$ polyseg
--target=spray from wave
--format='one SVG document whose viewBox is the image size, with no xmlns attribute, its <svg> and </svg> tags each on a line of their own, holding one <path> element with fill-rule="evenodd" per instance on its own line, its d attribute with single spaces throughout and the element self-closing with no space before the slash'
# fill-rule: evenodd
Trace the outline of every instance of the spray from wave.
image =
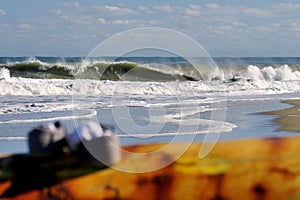
<svg viewBox="0 0 300 200">
<path fill-rule="evenodd" d="M 274 64 L 268 65 L 269 61 L 263 59 L 251 60 L 247 59 L 241 63 L 236 60 L 229 64 L 227 59 L 217 60 L 220 67 L 210 71 L 201 71 L 201 74 L 184 59 L 173 57 L 166 57 L 162 58 L 158 57 L 130 57 L 121 59 L 101 58 L 92 58 L 88 59 L 80 58 L 57 58 L 32 57 L 28 58 L 0 58 L 0 95 L 49 95 L 96 94 L 111 95 L 113 91 L 122 94 L 128 94 L 133 92 L 139 94 L 155 94 L 168 95 L 169 91 L 165 88 L 172 88 L 178 94 L 197 94 L 203 91 L 222 91 L 226 90 L 235 91 L 242 91 L 251 89 L 268 89 L 280 91 L 295 91 L 299 89 L 300 73 L 300 59 L 293 58 L 290 62 L 290 58 L 282 59 L 277 59 Z M 256 65 L 246 65 L 249 63 L 257 63 Z M 74 83 L 80 80 L 80 84 Z M 118 91 L 114 89 L 117 85 Z"/>
<path fill-rule="evenodd" d="M 17 77 L 39 79 L 73 79 L 77 78 L 84 79 L 100 80 L 123 81 L 196 81 L 201 80 L 201 76 L 199 74 L 192 66 L 187 64 L 183 65 L 171 65 L 156 63 L 145 64 L 132 61 L 106 61 L 102 59 L 84 59 L 78 58 L 73 60 L 63 61 L 65 60 L 55 61 L 49 59 L 49 62 L 44 62 L 34 57 L 30 57 L 25 60 L 19 61 L 10 61 L 0 64 L 0 69 L 9 71 L 9 74 L 13 77 Z"/>
<path fill-rule="evenodd" d="M 250 65 L 247 69 L 247 70 L 240 72 L 236 77 L 240 76 L 241 77 L 249 80 L 258 81 L 280 81 L 295 80 L 299 80 L 300 78 L 300 72 L 298 71 L 293 71 L 288 65 L 284 65 L 276 68 L 271 66 L 267 67 L 260 68 L 256 66 Z"/>
<path fill-rule="evenodd" d="M 158 81 L 162 82 L 171 81 L 188 81 L 211 80 L 226 80 L 231 79 L 236 80 L 242 78 L 253 80 L 279 81 L 284 80 L 299 79 L 300 64 L 300 60 L 295 58 L 287 60 L 276 58 L 269 62 L 276 62 L 268 66 L 266 61 L 258 58 L 250 60 L 245 58 L 243 61 L 231 59 L 233 64 L 229 62 L 230 58 L 216 59 L 220 67 L 211 69 L 210 71 L 204 71 L 205 67 L 197 66 L 200 69 L 204 69 L 199 73 L 192 65 L 182 58 L 170 57 L 161 58 L 159 57 L 137 57 L 119 58 L 115 59 L 111 58 L 92 58 L 88 59 L 77 57 L 72 58 L 40 57 L 34 57 L 24 58 L 0 58 L 0 79 L 8 79 L 11 77 L 16 77 L 36 79 L 83 79 L 100 80 L 123 81 Z M 283 64 L 289 60 L 293 60 L 288 64 Z M 256 64 L 247 64 L 249 63 L 258 63 Z M 198 58 L 201 64 L 200 58 Z"/>
</svg>

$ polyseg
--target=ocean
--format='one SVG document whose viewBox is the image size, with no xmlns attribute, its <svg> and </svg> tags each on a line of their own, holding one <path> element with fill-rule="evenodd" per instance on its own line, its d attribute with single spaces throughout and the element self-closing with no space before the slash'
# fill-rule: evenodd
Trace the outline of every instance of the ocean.
<svg viewBox="0 0 300 200">
<path fill-rule="evenodd" d="M 27 134 L 35 126 L 60 120 L 65 124 L 69 132 L 73 130 L 76 123 L 88 119 L 96 120 L 100 123 L 110 127 L 119 135 L 122 145 L 140 144 L 157 142 L 184 141 L 202 142 L 207 139 L 222 140 L 262 137 L 279 137 L 299 134 L 294 132 L 279 131 L 279 125 L 274 122 L 275 116 L 259 114 L 263 112 L 286 108 L 290 106 L 280 102 L 284 99 L 300 99 L 300 57 L 242 57 L 192 58 L 186 59 L 179 57 L 125 57 L 117 58 L 109 57 L 95 58 L 73 57 L 36 57 L 0 57 L 0 93 L 1 97 L 0 118 L 0 153 L 20 153 L 28 151 L 27 142 Z M 209 58 L 211 65 L 204 65 Z"/>
</svg>

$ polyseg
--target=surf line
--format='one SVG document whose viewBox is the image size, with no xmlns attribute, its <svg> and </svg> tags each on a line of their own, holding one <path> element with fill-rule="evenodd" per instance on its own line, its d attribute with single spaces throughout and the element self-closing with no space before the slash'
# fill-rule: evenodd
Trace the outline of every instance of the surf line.
<svg viewBox="0 0 300 200">
<path fill-rule="evenodd" d="M 89 118 L 93 117 L 97 115 L 97 111 L 93 111 L 90 113 L 85 115 L 79 116 L 68 116 L 56 117 L 40 119 L 34 119 L 18 120 L 12 120 L 4 121 L 0 122 L 0 124 L 5 124 L 22 123 L 26 123 L 39 122 L 43 122 L 59 120 L 70 120 L 74 119 Z"/>
<path fill-rule="evenodd" d="M 26 140 L 29 138 L 25 137 L 0 137 L 0 141 L 17 141 Z"/>
</svg>

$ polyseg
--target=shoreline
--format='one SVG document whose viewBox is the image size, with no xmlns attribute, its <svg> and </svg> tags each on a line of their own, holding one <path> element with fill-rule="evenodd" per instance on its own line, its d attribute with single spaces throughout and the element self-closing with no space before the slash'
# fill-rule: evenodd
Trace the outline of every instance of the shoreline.
<svg viewBox="0 0 300 200">
<path fill-rule="evenodd" d="M 262 113 L 265 114 L 272 115 L 276 115 L 279 117 L 278 118 L 274 120 L 274 121 L 280 125 L 279 131 L 285 131 L 300 132 L 300 99 L 296 99 L 298 100 L 285 100 L 281 102 L 287 104 L 294 106 L 293 107 L 285 109 L 267 112 Z"/>
</svg>

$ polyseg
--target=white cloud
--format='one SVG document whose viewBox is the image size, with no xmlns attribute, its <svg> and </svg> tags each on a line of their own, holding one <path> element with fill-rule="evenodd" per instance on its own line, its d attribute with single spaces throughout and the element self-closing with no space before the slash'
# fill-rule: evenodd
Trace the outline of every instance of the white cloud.
<svg viewBox="0 0 300 200">
<path fill-rule="evenodd" d="M 300 39 L 300 21 L 298 18 L 297 20 L 291 21 L 292 20 L 287 21 L 287 23 L 283 25 L 282 24 L 279 30 L 278 28 L 278 31 L 280 35 L 286 37 L 284 38 L 295 39 Z"/>
<path fill-rule="evenodd" d="M 29 31 L 30 31 L 34 29 L 34 26 L 29 24 L 21 24 L 17 26 L 22 29 L 24 30 Z"/>
<path fill-rule="evenodd" d="M 201 6 L 192 4 L 191 4 L 188 6 L 192 9 L 199 10 L 201 9 Z"/>
<path fill-rule="evenodd" d="M 260 8 L 245 6 L 238 5 L 232 6 L 225 6 L 215 3 L 211 3 L 209 4 L 205 4 L 205 5 L 202 10 L 201 8 L 201 13 L 205 14 L 205 16 L 219 17 L 221 19 L 224 17 L 229 17 L 237 19 L 246 18 L 252 19 L 254 17 L 264 18 L 265 17 L 272 17 L 276 16 L 276 14 L 275 10 L 269 7 L 260 7 Z"/>
<path fill-rule="evenodd" d="M 60 17 L 65 20 L 69 20 L 71 18 L 67 15 L 61 15 Z"/>
<path fill-rule="evenodd" d="M 8 24 L 4 24 L 0 23 L 0 33 L 4 33 L 8 31 L 9 27 L 9 25 Z"/>
<path fill-rule="evenodd" d="M 155 20 L 152 20 L 148 21 L 148 24 L 151 25 L 157 25 L 161 23 L 161 21 Z"/>
<path fill-rule="evenodd" d="M 62 10 L 58 9 L 53 9 L 49 11 L 55 15 L 59 16 L 61 19 L 65 20 L 69 20 L 70 18 L 70 16 L 66 14 L 64 14 L 64 12 Z"/>
<path fill-rule="evenodd" d="M 274 36 L 277 38 L 284 38 L 294 40 L 300 39 L 300 20 L 291 21 L 287 20 L 289 21 L 285 21 L 285 23 L 275 23 L 267 25 L 255 27 L 251 28 L 251 30 L 257 34 L 261 33 L 260 34 L 260 35 L 264 33 L 270 35 Z"/>
<path fill-rule="evenodd" d="M 186 15 L 191 16 L 199 16 L 201 12 L 200 11 L 201 7 L 196 5 L 191 5 L 187 8 L 186 9 Z"/>
<path fill-rule="evenodd" d="M 300 32 L 300 24 L 297 22 L 292 22 L 288 24 L 288 27 L 291 31 Z"/>
<path fill-rule="evenodd" d="M 234 26 L 245 26 L 245 24 L 238 21 L 229 21 L 228 23 Z"/>
<path fill-rule="evenodd" d="M 248 15 L 250 15 L 256 17 L 270 17 L 274 16 L 274 13 L 269 11 L 270 10 L 264 9 L 259 9 L 255 8 L 243 7 L 245 8 L 241 8 L 241 12 L 243 12 Z"/>
<path fill-rule="evenodd" d="M 0 15 L 6 15 L 7 14 L 5 10 L 0 10 Z"/>
<path fill-rule="evenodd" d="M 106 24 L 107 23 L 105 19 L 103 18 L 99 18 L 97 19 L 99 23 L 100 22 L 102 24 Z"/>
<path fill-rule="evenodd" d="M 144 6 L 139 6 L 138 10 L 139 8 L 139 10 L 148 14 L 150 14 L 154 12 L 148 8 Z"/>
<path fill-rule="evenodd" d="M 77 2 L 60 2 L 56 4 L 58 4 L 58 5 L 66 7 L 79 7 L 80 4 Z"/>
<path fill-rule="evenodd" d="M 116 3 L 110 1 L 105 4 L 98 2 L 91 3 L 75 0 L 69 0 L 75 2 L 68 2 L 63 0 L 52 7 L 48 8 L 48 13 L 44 13 L 43 17 L 31 17 L 20 19 L 16 29 L 10 27 L 8 31 L 30 36 L 34 29 L 34 35 L 40 35 L 44 38 L 48 38 L 49 35 L 58 33 L 57 40 L 62 40 L 61 37 L 74 43 L 80 38 L 96 33 L 97 37 L 109 36 L 114 33 L 128 27 L 132 28 L 144 26 L 161 26 L 181 30 L 196 39 L 200 38 L 201 41 L 218 41 L 232 43 L 236 40 L 245 44 L 256 36 L 266 40 L 277 40 L 293 39 L 299 38 L 300 32 L 300 21 L 296 19 L 300 12 L 300 4 L 292 3 L 268 3 L 267 5 L 259 7 L 241 4 L 213 3 L 208 3 L 213 1 L 189 3 L 183 2 L 179 3 L 175 2 L 152 5 L 136 2 L 136 4 Z M 7 14 L 3 7 L 0 11 L 0 16 Z M 74 34 L 78 37 L 67 37 L 67 33 Z M 6 31 L 3 27 L 0 22 L 0 32 Z M 74 38 L 75 42 L 70 38 Z"/>
<path fill-rule="evenodd" d="M 281 26 L 279 26 L 281 25 L 277 23 L 273 23 L 273 24 L 261 26 L 259 26 L 255 28 L 253 28 L 255 32 L 260 31 L 260 32 L 273 33 L 277 31 L 278 31 L 278 28 L 279 30 Z"/>
<path fill-rule="evenodd" d="M 170 6 L 168 5 L 165 5 L 161 6 L 154 6 L 153 8 L 159 11 L 168 12 L 174 11 L 172 10 L 174 9 Z"/>
<path fill-rule="evenodd" d="M 286 3 L 280 3 L 278 4 L 274 4 L 272 7 L 276 9 L 288 11 L 289 10 L 300 9 L 300 4 Z"/>
<path fill-rule="evenodd" d="M 50 12 L 56 15 L 61 15 L 63 13 L 62 10 L 58 9 L 54 9 L 50 10 Z"/>
<path fill-rule="evenodd" d="M 123 15 L 136 14 L 137 12 L 131 9 L 127 8 L 123 8 L 115 6 L 106 6 L 99 8 L 105 11 L 107 11 L 115 15 Z"/>
<path fill-rule="evenodd" d="M 209 3 L 211 4 L 206 4 L 205 7 L 211 9 L 219 9 L 220 7 L 220 5 L 216 3 Z"/>
<path fill-rule="evenodd" d="M 112 23 L 114 25 L 128 25 L 140 22 L 137 20 L 113 20 Z"/>
<path fill-rule="evenodd" d="M 232 26 L 228 25 L 222 25 L 220 26 L 209 26 L 207 29 L 209 32 L 215 35 L 217 35 L 222 37 L 226 36 L 224 37 L 232 36 L 230 37 L 234 36 L 231 34 L 233 33 L 235 29 Z"/>
<path fill-rule="evenodd" d="M 229 16 L 234 17 L 238 19 L 244 17 L 274 17 L 275 14 L 273 10 L 267 7 L 263 8 L 257 8 L 245 6 L 223 6 L 213 3 L 215 4 L 207 4 L 204 6 L 208 9 L 205 10 L 206 14 L 208 14 L 214 16 Z"/>
</svg>

